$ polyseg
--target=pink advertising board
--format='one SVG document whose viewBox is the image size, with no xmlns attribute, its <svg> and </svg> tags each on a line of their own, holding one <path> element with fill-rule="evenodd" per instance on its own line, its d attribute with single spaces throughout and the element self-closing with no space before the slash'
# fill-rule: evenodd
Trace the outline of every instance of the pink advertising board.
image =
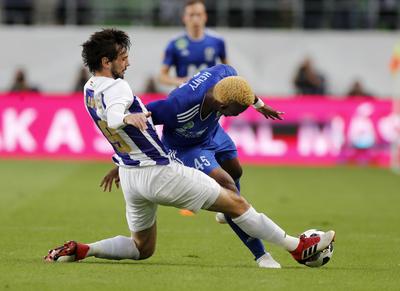
<svg viewBox="0 0 400 291">
<path fill-rule="evenodd" d="M 399 137 L 400 121 L 392 112 L 392 105 L 390 101 L 381 101 L 370 99 L 344 100 L 331 100 L 323 97 L 288 99 L 267 97 L 263 99 L 271 106 L 285 112 L 283 121 L 268 121 L 251 107 L 238 117 L 221 119 L 221 123 L 237 145 L 241 161 L 245 163 L 268 164 L 333 165 L 357 160 L 363 162 L 386 166 L 389 162 L 390 142 Z M 112 149 L 90 119 L 86 111 L 80 94 L 51 96 L 25 93 L 26 94 L 0 94 L 0 158 L 87 159 L 106 160 L 111 158 Z M 142 99 L 145 103 L 165 97 L 161 95 L 143 95 Z"/>
</svg>

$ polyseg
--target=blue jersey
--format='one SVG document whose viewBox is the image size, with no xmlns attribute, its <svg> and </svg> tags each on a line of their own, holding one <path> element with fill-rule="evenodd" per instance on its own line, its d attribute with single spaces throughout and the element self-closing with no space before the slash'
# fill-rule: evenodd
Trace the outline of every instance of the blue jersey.
<svg viewBox="0 0 400 291">
<path fill-rule="evenodd" d="M 220 114 L 217 112 L 211 112 L 208 116 L 202 117 L 201 112 L 202 105 L 206 92 L 218 82 L 223 79 L 230 76 L 236 76 L 237 74 L 234 68 L 228 65 L 222 64 L 203 70 L 197 74 L 186 83 L 172 91 L 166 99 L 152 102 L 147 105 L 148 110 L 152 112 L 152 117 L 155 124 L 163 124 L 163 142 L 170 148 L 177 149 L 175 148 L 197 145 L 203 145 L 209 143 L 212 138 L 220 127 L 219 122 Z"/>
<path fill-rule="evenodd" d="M 191 76 L 203 69 L 216 65 L 218 59 L 223 60 L 226 58 L 225 44 L 223 39 L 214 33 L 206 30 L 204 37 L 200 40 L 192 40 L 186 33 L 170 41 L 166 49 L 163 64 L 175 67 L 177 77 L 184 77 Z"/>
</svg>

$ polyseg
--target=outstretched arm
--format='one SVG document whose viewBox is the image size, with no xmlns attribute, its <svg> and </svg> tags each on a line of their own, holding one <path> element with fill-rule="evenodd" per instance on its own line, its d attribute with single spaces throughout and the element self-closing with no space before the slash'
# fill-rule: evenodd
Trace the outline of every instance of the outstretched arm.
<svg viewBox="0 0 400 291">
<path fill-rule="evenodd" d="M 264 103 L 261 99 L 256 96 L 255 97 L 255 102 L 253 105 L 253 106 L 256 110 L 262 114 L 263 114 L 266 119 L 279 120 L 283 120 L 282 116 L 280 116 L 284 114 L 284 112 L 278 111 L 271 107 L 265 104 Z"/>
</svg>

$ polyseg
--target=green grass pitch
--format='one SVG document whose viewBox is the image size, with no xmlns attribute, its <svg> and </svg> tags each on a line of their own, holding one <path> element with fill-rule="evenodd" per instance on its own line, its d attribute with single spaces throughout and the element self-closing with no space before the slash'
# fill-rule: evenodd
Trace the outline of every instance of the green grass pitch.
<svg viewBox="0 0 400 291">
<path fill-rule="evenodd" d="M 120 234 L 129 235 L 124 215 L 124 202 L 121 192 L 103 193 L 98 186 L 100 179 L 112 164 L 89 162 L 50 162 L 1 160 L 0 165 L 0 222 L 1 228 L 0 251 L 0 290 L 219 290 L 400 290 L 400 206 L 400 177 L 384 169 L 351 167 L 323 168 L 245 167 L 242 182 L 242 192 L 257 209 L 264 212 L 291 234 L 298 234 L 308 228 L 335 229 L 337 233 L 334 256 L 329 264 L 319 269 L 313 269 L 298 264 L 284 251 L 275 246 L 266 246 L 284 268 L 280 270 L 259 269 L 248 252 L 232 232 L 228 226 L 216 224 L 213 213 L 202 212 L 193 217 L 181 217 L 175 208 L 158 207 L 158 241 L 156 254 L 146 261 L 110 261 L 91 258 L 80 263 L 58 264 L 43 263 L 42 258 L 49 249 L 69 239 L 90 242 Z"/>
</svg>

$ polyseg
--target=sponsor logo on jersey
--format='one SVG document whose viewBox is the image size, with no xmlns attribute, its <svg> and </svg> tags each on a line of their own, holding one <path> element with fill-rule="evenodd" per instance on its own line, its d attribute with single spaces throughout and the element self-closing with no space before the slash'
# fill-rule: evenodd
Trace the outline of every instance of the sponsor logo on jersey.
<svg viewBox="0 0 400 291">
<path fill-rule="evenodd" d="M 201 136 L 207 129 L 209 127 L 207 127 L 204 129 L 198 131 L 190 132 L 192 131 L 188 131 L 184 128 L 182 127 L 180 128 L 176 128 L 175 131 L 178 135 L 183 136 L 185 138 L 197 138 Z"/>
</svg>

